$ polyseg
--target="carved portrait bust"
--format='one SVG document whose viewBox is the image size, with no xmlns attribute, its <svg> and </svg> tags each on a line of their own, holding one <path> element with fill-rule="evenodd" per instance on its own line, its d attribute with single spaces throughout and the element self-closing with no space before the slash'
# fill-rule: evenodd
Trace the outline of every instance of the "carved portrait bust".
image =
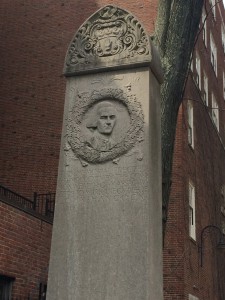
<svg viewBox="0 0 225 300">
<path fill-rule="evenodd" d="M 140 103 L 137 100 L 135 96 L 120 89 L 105 88 L 97 91 L 95 90 L 89 93 L 85 92 L 79 92 L 75 100 L 75 104 L 69 117 L 67 126 L 68 138 L 68 142 L 76 156 L 85 161 L 91 163 L 100 163 L 115 159 L 129 151 L 135 144 L 143 139 L 143 132 L 144 118 Z"/>
<path fill-rule="evenodd" d="M 113 140 L 112 135 L 113 130 L 118 116 L 118 113 L 115 106 L 110 102 L 106 100 L 106 101 L 101 102 L 96 105 L 96 111 L 93 117 L 94 117 L 93 121 L 89 124 L 87 124 L 87 128 L 90 129 L 91 135 L 91 136 L 87 141 L 87 145 L 92 148 L 99 151 L 110 151 L 110 149 L 112 149 L 116 142 Z"/>
</svg>

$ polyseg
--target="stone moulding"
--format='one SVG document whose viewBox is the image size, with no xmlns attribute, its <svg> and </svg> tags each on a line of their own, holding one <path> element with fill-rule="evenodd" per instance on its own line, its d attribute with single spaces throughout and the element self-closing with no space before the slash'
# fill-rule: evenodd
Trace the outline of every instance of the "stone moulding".
<svg viewBox="0 0 225 300">
<path fill-rule="evenodd" d="M 102 8 L 91 16 L 78 30 L 73 39 L 68 49 L 64 69 L 65 76 L 73 76 L 82 73 L 86 73 L 97 72 L 102 69 L 120 69 L 129 67 L 149 65 L 152 59 L 151 48 L 149 37 L 141 23 L 130 13 L 120 8 L 110 5 L 109 5 Z"/>
<path fill-rule="evenodd" d="M 138 143 L 143 141 L 144 132 L 144 117 L 141 105 L 134 95 L 127 93 L 121 89 L 107 88 L 96 91 L 96 90 L 89 93 L 77 93 L 75 104 L 68 119 L 67 126 L 67 130 L 68 142 L 76 156 L 77 157 L 89 163 L 101 163 L 115 159 L 126 153 Z M 87 142 L 85 136 L 82 135 L 82 122 L 85 115 L 92 106 L 106 99 L 116 101 L 117 101 L 126 107 L 130 118 L 130 125 L 124 137 L 116 142 L 108 151 L 103 151 L 91 148 Z"/>
</svg>

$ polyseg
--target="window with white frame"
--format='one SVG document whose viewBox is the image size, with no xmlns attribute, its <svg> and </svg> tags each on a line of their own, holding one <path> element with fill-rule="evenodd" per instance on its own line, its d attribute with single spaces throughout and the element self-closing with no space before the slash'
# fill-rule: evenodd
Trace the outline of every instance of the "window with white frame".
<svg viewBox="0 0 225 300">
<path fill-rule="evenodd" d="M 210 43 L 211 59 L 211 63 L 215 72 L 216 76 L 217 74 L 217 50 L 216 45 L 213 38 L 212 34 L 210 32 Z"/>
<path fill-rule="evenodd" d="M 221 197 L 222 195 L 221 200 L 221 212 L 224 217 L 225 217 L 225 186 L 224 184 L 221 188 Z M 224 228 L 225 230 L 225 227 Z"/>
<path fill-rule="evenodd" d="M 208 107 L 208 78 L 205 72 L 204 71 L 203 80 L 203 92 L 202 90 L 203 96 L 203 100 L 206 106 L 207 105 Z"/>
<path fill-rule="evenodd" d="M 190 146 L 192 146 L 193 149 L 194 147 L 194 130 L 193 113 L 193 105 L 191 101 L 188 101 L 187 107 L 188 121 L 188 142 Z"/>
<path fill-rule="evenodd" d="M 210 8 L 212 12 L 212 14 L 215 20 L 216 18 L 216 0 L 210 0 Z"/>
<path fill-rule="evenodd" d="M 201 64 L 200 57 L 197 51 L 196 53 L 196 61 L 195 59 L 196 67 L 196 82 L 199 88 L 200 90 L 201 88 Z"/>
<path fill-rule="evenodd" d="M 188 300 L 199 300 L 199 298 L 190 294 L 189 295 L 189 296 Z"/>
<path fill-rule="evenodd" d="M 207 47 L 207 23 L 206 25 L 207 18 L 205 9 L 203 6 L 202 19 L 202 26 L 203 40 L 206 47 Z"/>
<path fill-rule="evenodd" d="M 222 44 L 224 52 L 225 52 L 225 27 L 224 23 L 222 23 L 221 28 L 221 32 Z"/>
<path fill-rule="evenodd" d="M 193 56 L 191 58 L 190 65 L 190 69 L 193 73 Z"/>
<path fill-rule="evenodd" d="M 219 131 L 219 109 L 218 104 L 215 97 L 213 93 L 212 94 L 212 118 L 215 125 L 218 131 Z"/>
<path fill-rule="evenodd" d="M 225 185 L 222 185 L 221 190 L 221 197 L 222 195 L 221 204 L 221 213 L 223 217 L 222 219 L 221 226 L 221 230 L 224 235 L 225 235 L 225 220 L 224 222 L 225 218 L 224 220 L 225 214 Z"/>
<path fill-rule="evenodd" d="M 225 74 L 223 71 L 223 95 L 225 101 Z"/>
<path fill-rule="evenodd" d="M 192 239 L 196 240 L 196 227 L 195 210 L 195 188 L 193 184 L 189 181 L 189 234 Z"/>
</svg>

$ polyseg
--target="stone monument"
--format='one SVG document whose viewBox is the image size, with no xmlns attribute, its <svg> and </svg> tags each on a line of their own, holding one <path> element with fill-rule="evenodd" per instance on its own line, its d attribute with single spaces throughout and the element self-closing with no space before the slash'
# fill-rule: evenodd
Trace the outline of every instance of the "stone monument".
<svg viewBox="0 0 225 300">
<path fill-rule="evenodd" d="M 47 296 L 47 300 L 162 300 L 162 274 L 161 181 L 161 145 L 159 88 L 162 79 L 159 59 L 146 31 L 141 24 L 131 13 L 109 4 L 95 13 L 79 28 L 69 47 L 66 59 L 64 72 L 67 79 L 67 85 L 58 180 Z"/>
</svg>

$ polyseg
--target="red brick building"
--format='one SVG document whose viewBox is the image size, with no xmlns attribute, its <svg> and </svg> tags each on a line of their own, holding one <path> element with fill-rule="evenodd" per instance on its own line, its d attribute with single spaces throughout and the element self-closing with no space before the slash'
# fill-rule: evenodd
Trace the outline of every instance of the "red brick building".
<svg viewBox="0 0 225 300">
<path fill-rule="evenodd" d="M 0 217 L 1 215 L 0 229 L 0 299 L 8 300 L 9 299 L 40 299 L 45 294 L 46 290 L 48 270 L 49 255 L 50 251 L 52 227 L 54 204 L 54 195 L 49 194 L 45 195 L 35 195 L 33 200 L 21 196 L 1 186 L 0 187 Z"/>
<path fill-rule="evenodd" d="M 204 249 L 201 245 L 201 232 L 207 225 L 215 225 L 221 228 L 225 218 L 224 214 L 225 172 L 224 168 L 225 156 L 225 118 L 224 114 L 225 104 L 224 100 L 225 74 L 224 54 L 225 44 L 225 15 L 223 4 L 212 1 L 213 9 L 207 1 L 203 15 L 204 29 L 200 31 L 193 57 L 193 66 L 187 81 L 185 96 L 179 112 L 174 159 L 171 196 L 165 242 L 164 261 L 164 281 L 165 299 L 225 299 L 224 252 L 215 249 L 219 236 L 219 231 L 214 227 L 204 230 Z M 3 0 L 0 5 L 1 39 L 0 47 L 1 63 L 0 71 L 1 75 L 0 114 L 1 137 L 0 166 L 0 184 L 30 199 L 35 191 L 39 193 L 55 192 L 56 184 L 65 90 L 65 80 L 62 74 L 64 60 L 69 43 L 79 26 L 93 13 L 102 6 L 113 2 L 104 0 L 70 1 L 72 0 L 20 1 L 15 2 Z M 25 211 L 0 197 L 1 218 L 0 247 L 0 287 L 12 284 L 12 299 L 22 298 L 39 299 L 40 284 L 46 284 L 51 231 L 51 225 L 46 218 L 37 214 L 36 207 Z M 131 11 L 143 24 L 150 35 L 154 32 L 158 0 L 126 1 L 117 0 L 112 3 Z M 204 251 L 202 267 L 200 253 Z"/>
<path fill-rule="evenodd" d="M 216 246 L 221 236 L 220 230 L 212 226 L 216 226 L 223 231 L 225 219 L 224 211 L 225 155 L 225 87 L 224 36 L 225 12 L 222 2 L 210 8 L 211 4 L 206 2 L 195 49 L 193 55 L 191 70 L 187 81 L 184 99 L 179 111 L 176 138 L 171 193 L 165 243 L 164 260 L 164 291 L 165 299 L 221 299 L 225 299 L 225 251 L 217 250 Z"/>
</svg>

